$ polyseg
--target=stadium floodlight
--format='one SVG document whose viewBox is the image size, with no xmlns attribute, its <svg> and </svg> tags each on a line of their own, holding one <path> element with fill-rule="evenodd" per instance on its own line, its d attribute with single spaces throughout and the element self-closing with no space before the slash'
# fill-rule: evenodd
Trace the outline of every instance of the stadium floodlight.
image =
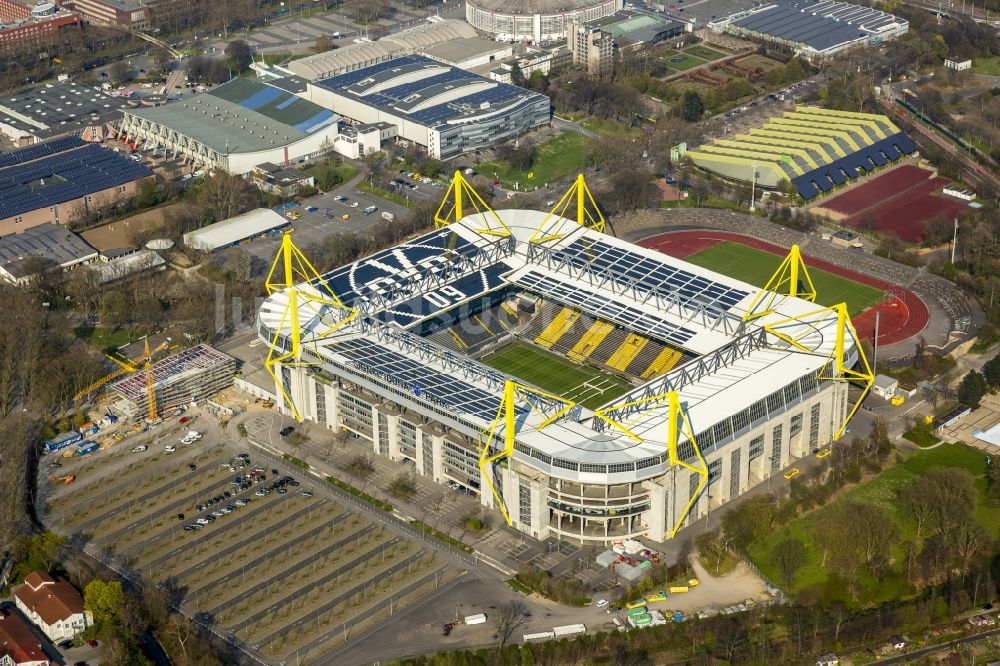
<svg viewBox="0 0 1000 666">
<path fill-rule="evenodd" d="M 542 221 L 533 235 L 529 240 L 530 243 L 540 243 L 562 238 L 567 234 L 562 231 L 562 219 L 573 219 L 581 226 L 591 228 L 601 233 L 605 231 L 606 221 L 591 192 L 585 182 L 583 174 L 579 174 L 574 183 L 563 195 Z M 576 208 L 574 218 L 566 214 L 574 203 Z"/>
<path fill-rule="evenodd" d="M 314 330 L 310 334 L 312 344 L 347 324 L 358 316 L 358 311 L 345 305 L 337 296 L 304 255 L 293 243 L 290 231 L 283 235 L 281 245 L 265 280 L 265 287 L 270 295 L 283 291 L 287 298 L 280 320 L 269 343 L 269 348 L 264 367 L 275 381 L 294 418 L 301 421 L 301 416 L 290 395 L 277 375 L 275 368 L 281 365 L 299 367 L 317 364 L 312 361 L 302 359 L 302 328 L 300 324 L 300 306 L 310 305 L 310 317 L 317 317 L 327 325 L 327 329 L 317 334 Z M 319 352 L 314 350 L 314 358 L 320 358 Z M 285 335 L 286 323 L 289 331 Z"/>
<path fill-rule="evenodd" d="M 472 208 L 482 221 L 482 228 L 476 229 L 479 234 L 490 236 L 509 237 L 513 234 L 500 217 L 481 197 L 457 169 L 434 217 L 436 227 L 441 228 L 463 219 L 467 215 L 473 215 L 467 211 L 467 204 Z"/>
<path fill-rule="evenodd" d="M 860 339 L 847 312 L 846 302 L 837 304 L 764 325 L 764 330 L 776 336 L 796 349 L 805 353 L 815 353 L 823 336 L 822 330 L 829 327 L 831 320 L 830 314 L 835 314 L 835 345 L 827 361 L 816 377 L 820 380 L 850 382 L 860 381 L 864 383 L 864 387 L 860 395 L 834 436 L 834 440 L 839 439 L 874 384 L 874 374 L 862 347 Z M 858 353 L 857 370 L 853 367 L 847 367 L 844 361 L 846 339 L 849 334 Z"/>
<path fill-rule="evenodd" d="M 492 479 L 492 472 L 487 472 L 487 466 L 503 459 L 509 460 L 513 454 L 516 435 L 532 410 L 539 410 L 546 418 L 533 429 L 539 431 L 571 412 L 576 406 L 575 402 L 535 388 L 508 379 L 505 383 L 503 396 L 497 413 L 489 428 L 481 432 L 481 445 L 479 465 L 483 478 L 488 486 L 508 526 L 513 525 L 505 502 Z M 492 443 L 498 439 L 497 429 L 502 428 L 503 448 L 491 455 Z M 527 404 L 526 408 L 518 408 L 522 404 Z"/>
<path fill-rule="evenodd" d="M 766 284 L 758 293 L 750 305 L 744 317 L 744 321 L 771 313 L 776 300 L 786 294 L 791 297 L 800 298 L 814 303 L 817 295 L 815 287 L 812 281 L 798 245 L 792 244 L 788 254 Z"/>
<path fill-rule="evenodd" d="M 708 480 L 708 467 L 698 445 L 677 391 L 670 391 L 658 395 L 609 406 L 595 411 L 594 416 L 602 420 L 636 441 L 644 439 L 610 416 L 625 408 L 646 404 L 653 406 L 659 406 L 665 403 L 668 411 L 666 444 L 671 467 L 682 467 L 699 474 L 698 484 L 690 497 L 687 505 L 671 530 L 671 538 L 674 537 L 699 497 Z M 699 465 L 691 465 L 685 458 L 678 455 L 678 445 L 682 434 L 687 440 Z"/>
</svg>

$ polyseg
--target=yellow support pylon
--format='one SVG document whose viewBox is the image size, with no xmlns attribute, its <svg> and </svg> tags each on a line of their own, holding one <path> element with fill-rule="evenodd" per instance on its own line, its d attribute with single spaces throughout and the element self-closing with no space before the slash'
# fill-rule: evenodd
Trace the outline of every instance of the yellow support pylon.
<svg viewBox="0 0 1000 666">
<path fill-rule="evenodd" d="M 606 222 L 600 209 L 588 187 L 582 174 L 579 174 L 573 184 L 563 195 L 542 221 L 529 241 L 533 243 L 550 241 L 565 237 L 565 233 L 557 233 L 548 228 L 550 221 L 557 227 L 562 219 L 571 219 L 581 226 L 593 229 L 601 233 L 605 232 Z M 566 215 L 575 204 L 575 216 Z"/>
<path fill-rule="evenodd" d="M 270 343 L 268 354 L 265 360 L 265 368 L 275 381 L 276 385 L 296 420 L 303 420 L 275 370 L 276 366 L 284 365 L 294 367 L 314 365 L 314 361 L 302 360 L 302 337 L 299 316 L 300 302 L 308 302 L 327 306 L 338 312 L 338 316 L 328 328 L 313 339 L 331 334 L 358 316 L 358 311 L 345 305 L 332 290 L 329 285 L 292 241 L 290 232 L 282 236 L 282 243 L 265 280 L 265 287 L 270 295 L 285 290 L 288 298 L 278 326 Z M 280 342 L 287 321 L 289 328 L 290 349 L 284 351 Z M 314 289 L 304 289 L 297 285 L 309 283 Z"/>
<path fill-rule="evenodd" d="M 149 345 L 148 336 L 144 341 L 144 370 L 146 382 L 148 404 L 148 417 L 150 421 L 156 421 L 158 416 L 155 398 L 155 385 L 152 367 L 152 356 Z"/>
<path fill-rule="evenodd" d="M 804 337 L 817 335 L 819 328 L 818 324 L 827 319 L 820 319 L 819 315 L 836 313 L 836 327 L 834 347 L 826 363 L 816 377 L 820 380 L 848 382 L 857 381 L 864 382 L 864 387 L 858 399 L 835 434 L 833 440 L 839 439 L 873 386 L 874 374 L 864 352 L 860 339 L 847 312 L 846 303 L 841 303 L 764 325 L 764 330 L 776 336 L 802 352 L 813 354 L 813 350 L 802 343 Z M 849 334 L 858 352 L 858 360 L 861 370 L 846 367 L 844 362 L 845 342 Z M 793 324 L 801 331 L 798 335 L 792 336 L 781 330 Z"/>
<path fill-rule="evenodd" d="M 532 408 L 530 397 L 533 395 L 563 403 L 564 407 L 556 411 L 534 429 L 539 431 L 566 414 L 575 406 L 575 402 L 510 380 L 506 380 L 504 388 L 503 396 L 495 418 L 488 429 L 483 431 L 481 438 L 482 447 L 480 453 L 479 465 L 482 475 L 494 498 L 508 526 L 513 525 L 505 503 L 491 477 L 493 473 L 486 470 L 487 466 L 501 459 L 509 459 L 513 454 L 518 425 L 515 417 L 519 397 Z M 496 436 L 496 431 L 501 422 L 503 423 L 504 448 L 491 455 L 491 446 Z"/>
<path fill-rule="evenodd" d="M 475 231 L 484 235 L 503 237 L 508 237 L 513 234 L 496 212 L 485 202 L 457 169 L 446 192 L 435 214 L 434 219 L 436 228 L 441 228 L 460 220 L 467 215 L 478 214 L 483 226 Z M 470 207 L 474 212 L 470 212 Z"/>
<path fill-rule="evenodd" d="M 792 245 L 788 254 L 764 287 L 758 293 L 744 316 L 744 321 L 768 314 L 773 311 L 773 305 L 779 294 L 800 298 L 814 303 L 817 293 L 801 254 L 799 245 Z M 757 310 L 766 300 L 766 304 L 761 310 Z M 800 279 L 805 287 L 800 289 Z"/>
<path fill-rule="evenodd" d="M 596 411 L 594 415 L 636 441 L 643 441 L 641 437 L 608 415 L 622 408 L 647 404 L 653 407 L 659 406 L 665 403 L 668 411 L 666 442 L 668 455 L 671 466 L 681 467 L 697 473 L 700 477 L 696 488 L 689 498 L 688 503 L 672 528 L 670 534 L 672 539 L 678 532 L 708 482 L 708 466 L 697 444 L 689 421 L 680 403 L 678 391 L 671 391 L 659 395 L 610 406 Z M 686 436 L 697 458 L 698 466 L 690 464 L 679 456 L 677 450 L 681 435 Z"/>
</svg>

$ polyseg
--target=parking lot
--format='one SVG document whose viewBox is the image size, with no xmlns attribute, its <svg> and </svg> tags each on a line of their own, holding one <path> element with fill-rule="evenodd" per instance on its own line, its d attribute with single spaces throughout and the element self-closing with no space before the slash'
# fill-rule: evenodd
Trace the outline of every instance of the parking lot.
<svg viewBox="0 0 1000 666">
<path fill-rule="evenodd" d="M 81 533 L 106 556 L 156 582 L 170 584 L 186 612 L 200 616 L 266 662 L 281 662 L 294 653 L 304 663 L 463 574 L 461 570 L 425 544 L 398 533 L 335 498 L 329 487 L 274 458 L 264 458 L 254 447 L 238 445 L 210 432 L 201 440 L 186 444 L 177 441 L 187 428 L 160 426 L 160 432 L 148 433 L 147 451 L 132 451 L 138 440 L 123 443 L 84 458 L 61 459 L 60 473 L 77 476 L 72 485 L 41 480 L 46 524 L 65 534 Z M 206 415 L 195 422 L 213 431 Z"/>
</svg>

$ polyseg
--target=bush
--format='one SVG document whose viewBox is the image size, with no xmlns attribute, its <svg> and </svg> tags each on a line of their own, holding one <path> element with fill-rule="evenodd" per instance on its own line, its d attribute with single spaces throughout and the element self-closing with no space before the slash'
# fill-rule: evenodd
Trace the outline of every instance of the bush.
<svg viewBox="0 0 1000 666">
<path fill-rule="evenodd" d="M 463 542 L 433 528 L 419 520 L 410 520 L 411 525 L 432 536 L 438 539 L 470 554 L 474 553 L 474 549 Z"/>
<path fill-rule="evenodd" d="M 332 476 L 327 476 L 326 481 L 358 498 L 369 503 L 382 510 L 390 513 L 394 511 L 393 505 L 378 499 Z"/>
<path fill-rule="evenodd" d="M 305 470 L 310 470 L 310 465 L 305 461 L 286 453 L 282 457 L 287 461 L 292 464 Z"/>
</svg>

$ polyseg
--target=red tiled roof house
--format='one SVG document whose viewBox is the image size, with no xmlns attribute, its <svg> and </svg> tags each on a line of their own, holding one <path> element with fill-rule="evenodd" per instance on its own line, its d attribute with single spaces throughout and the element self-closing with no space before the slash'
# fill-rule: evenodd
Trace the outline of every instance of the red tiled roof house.
<svg viewBox="0 0 1000 666">
<path fill-rule="evenodd" d="M 16 613 L 11 610 L 0 610 L 0 666 L 50 666 L 51 662 L 44 652 L 38 638 L 32 631 L 29 625 Z"/>
<path fill-rule="evenodd" d="M 35 571 L 26 576 L 24 584 L 14 590 L 14 594 L 16 606 L 53 641 L 72 638 L 86 630 L 93 622 L 92 614 L 84 609 L 83 597 L 70 583 L 63 579 L 55 580 L 45 572 Z"/>
</svg>

